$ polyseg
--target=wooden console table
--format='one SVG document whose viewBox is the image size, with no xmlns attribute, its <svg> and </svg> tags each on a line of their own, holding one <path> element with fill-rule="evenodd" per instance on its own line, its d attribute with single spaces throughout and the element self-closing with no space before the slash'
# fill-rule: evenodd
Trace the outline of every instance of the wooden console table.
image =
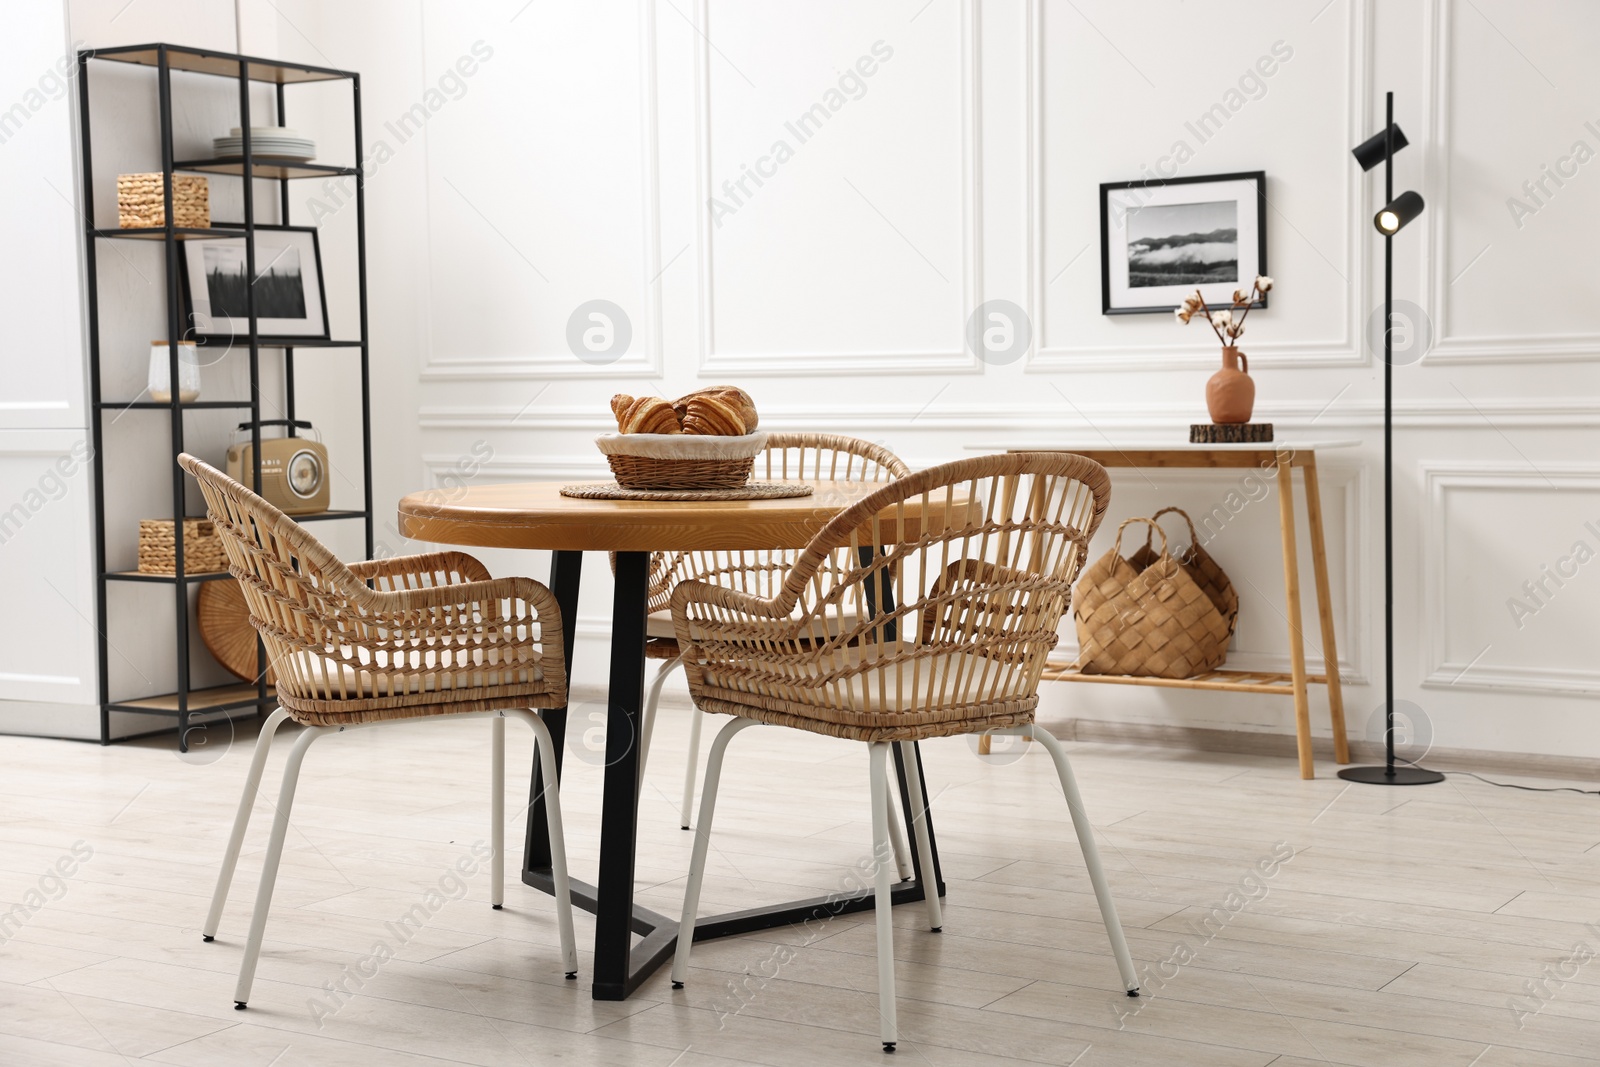
<svg viewBox="0 0 1600 1067">
<path fill-rule="evenodd" d="M 1311 683 L 1327 686 L 1336 762 L 1344 765 L 1350 761 L 1344 718 L 1316 461 L 1316 450 L 1349 447 L 1358 442 L 1338 441 L 1231 444 L 1053 444 L 1035 446 L 991 445 L 972 446 L 982 452 L 1069 452 L 1091 458 L 1106 468 L 1275 469 L 1278 490 L 1291 670 L 1288 674 L 1219 669 L 1186 679 L 1174 679 L 1081 673 L 1074 664 L 1050 664 L 1043 675 L 1044 680 L 1151 686 L 1293 696 L 1300 772 L 1303 779 L 1314 778 L 1308 688 Z M 1306 671 L 1292 475 L 1294 468 L 1302 470 L 1325 673 L 1311 676 Z"/>
</svg>

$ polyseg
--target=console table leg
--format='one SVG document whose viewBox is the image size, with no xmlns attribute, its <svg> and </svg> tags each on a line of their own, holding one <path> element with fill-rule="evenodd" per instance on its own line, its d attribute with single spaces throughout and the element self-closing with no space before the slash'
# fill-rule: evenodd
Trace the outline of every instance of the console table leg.
<svg viewBox="0 0 1600 1067">
<path fill-rule="evenodd" d="M 1314 769 L 1310 731 L 1310 719 L 1303 637 L 1295 522 L 1294 515 L 1292 466 L 1287 455 L 1280 455 L 1277 470 L 1284 569 L 1286 586 L 1286 605 L 1299 763 L 1301 779 L 1313 779 Z"/>
<path fill-rule="evenodd" d="M 1347 765 L 1350 761 L 1342 695 L 1342 685 L 1338 670 L 1338 661 L 1317 466 L 1314 457 L 1309 457 L 1302 471 L 1306 496 L 1324 663 L 1336 762 Z"/>
</svg>

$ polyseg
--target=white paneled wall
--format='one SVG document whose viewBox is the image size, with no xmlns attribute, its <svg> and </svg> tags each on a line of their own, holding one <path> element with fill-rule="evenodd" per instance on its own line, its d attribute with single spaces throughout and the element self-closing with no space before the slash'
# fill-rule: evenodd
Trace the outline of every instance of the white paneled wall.
<svg viewBox="0 0 1600 1067">
<path fill-rule="evenodd" d="M 1396 291 L 1432 344 L 1424 359 L 1396 368 L 1397 688 L 1427 714 L 1439 746 L 1599 757 L 1593 636 L 1600 628 L 1600 561 L 1576 563 L 1579 540 L 1600 552 L 1600 482 L 1593 459 L 1600 437 L 1600 311 L 1593 229 L 1600 212 L 1600 78 L 1589 58 L 1600 43 L 1600 7 L 1578 0 L 1519 6 L 1511 0 L 1299 0 L 1284 4 L 1010 0 L 896 0 L 877 3 L 617 0 L 588 3 L 303 2 L 246 17 L 246 48 L 362 70 L 367 139 L 380 506 L 422 484 L 592 475 L 603 469 L 588 439 L 607 427 L 613 391 L 677 393 L 718 379 L 742 383 L 758 398 L 767 427 L 840 430 L 886 443 L 919 467 L 1006 442 L 1184 438 L 1217 357 L 1204 336 L 1159 316 L 1100 316 L 1097 185 L 1151 175 L 1266 171 L 1273 302 L 1248 336 L 1259 411 L 1285 437 L 1358 441 L 1321 457 L 1338 629 L 1351 726 L 1359 735 L 1382 696 L 1381 378 L 1367 340 L 1381 291 L 1382 247 L 1369 228 L 1382 180 L 1359 173 L 1348 148 L 1381 125 L 1383 90 L 1393 89 L 1411 146 L 1396 159 L 1396 188 L 1422 191 L 1429 211 L 1395 241 Z M 1048 716 L 1289 733 L 1292 708 L 1281 699 L 1061 685 L 1046 692 Z M 1280 668 L 1286 661 L 1276 506 L 1270 497 L 1247 505 L 1208 546 L 1233 576 L 1244 601 L 1235 662 Z M 1209 513 L 1238 481 L 1223 474 L 1121 472 L 1109 523 L 1171 503 Z M 1034 344 L 1014 362 L 985 365 L 963 342 L 968 315 L 992 298 L 1027 309 Z M 574 356 L 567 337 L 573 312 L 596 299 L 622 308 L 632 335 L 626 351 L 609 360 Z M 579 619 L 579 684 L 601 684 L 609 594 L 602 560 L 593 560 Z M 544 574 L 545 559 L 497 554 L 491 566 Z M 294 213 L 309 219 L 324 191 L 303 188 Z M 175 19 L 134 36 L 187 36 Z M 1546 565 L 1572 572 L 1532 595 Z M 1325 702 L 1314 694 L 1314 722 L 1326 734 Z"/>
<path fill-rule="evenodd" d="M 1397 187 L 1420 187 L 1431 210 L 1396 243 L 1397 295 L 1427 310 L 1436 347 L 1423 362 L 1397 369 L 1398 687 L 1430 716 L 1440 746 L 1600 756 L 1587 685 L 1599 592 L 1581 571 L 1539 617 L 1515 629 L 1506 602 L 1545 557 L 1524 561 L 1548 523 L 1570 542 L 1585 519 L 1582 473 L 1553 474 L 1594 448 L 1596 326 L 1590 242 L 1579 233 L 1600 202 L 1581 170 L 1517 227 L 1505 200 L 1582 138 L 1600 152 L 1600 134 L 1585 129 L 1595 76 L 1580 55 L 1600 40 L 1600 13 L 1576 2 L 1533 11 L 1507 3 L 1379 5 L 1357 1 L 1212 5 L 1204 18 L 1180 4 L 916 2 L 808 5 L 640 2 L 596 6 L 546 70 L 495 70 L 526 90 L 471 96 L 429 125 L 432 321 L 464 322 L 448 369 L 436 328 L 419 401 L 430 471 L 451 470 L 477 441 L 494 450 L 478 478 L 566 477 L 597 469 L 586 438 L 606 427 L 604 400 L 612 390 L 674 392 L 717 378 L 742 382 L 760 398 L 769 426 L 840 429 L 890 444 L 919 466 L 960 455 L 971 444 L 1073 437 L 1178 438 L 1197 417 L 1215 351 L 1164 318 L 1099 315 L 1097 187 L 1101 181 L 1261 169 L 1269 173 L 1269 261 L 1280 287 L 1251 337 L 1262 414 L 1288 435 L 1359 441 L 1322 457 L 1337 617 L 1353 727 L 1361 732 L 1381 692 L 1381 379 L 1366 341 L 1381 289 L 1381 245 L 1369 231 L 1378 179 L 1361 175 L 1347 151 L 1380 123 L 1383 90 L 1393 88 L 1414 147 L 1398 157 Z M 1273 502 L 1250 504 L 1211 544 L 1245 599 L 1235 662 L 1281 669 L 1287 661 Z M 1074 686 L 1049 692 L 1050 712 L 1126 722 L 1287 732 L 1288 701 Z M 468 20 L 435 3 L 417 12 L 429 77 L 476 37 L 517 60 L 574 31 L 571 7 L 506 5 Z M 564 357 L 560 334 L 573 307 L 599 297 L 623 306 L 637 338 L 625 357 L 603 367 Z M 961 341 L 967 314 L 992 297 L 1028 308 L 1036 342 L 1025 360 L 984 366 Z M 1118 475 L 1114 518 L 1175 502 L 1206 513 L 1235 485 L 1225 474 Z M 1453 488 L 1450 463 L 1513 480 L 1528 503 Z M 584 600 L 579 641 L 595 680 L 607 601 L 598 587 Z M 480 323 L 472 319 L 511 270 L 522 300 Z M 464 343 L 516 323 L 532 331 L 509 350 Z M 537 155 L 556 175 L 525 175 L 521 163 Z M 794 125 L 819 102 L 829 117 Z M 1532 640 L 1536 622 L 1564 636 Z M 465 213 L 468 180 L 481 215 Z"/>
<path fill-rule="evenodd" d="M 67 718 L 75 721 L 53 732 L 69 733 L 90 724 L 98 731 L 93 633 L 94 601 L 90 555 L 90 490 L 81 316 L 78 301 L 78 234 L 71 113 L 75 105 L 72 56 L 61 6 L 32 3 L 6 13 L 7 32 L 0 36 L 0 113 L 0 199 L 6 203 L 6 255 L 0 269 L 0 300 L 6 337 L 0 348 L 0 578 L 0 635 L 0 729 Z"/>
</svg>

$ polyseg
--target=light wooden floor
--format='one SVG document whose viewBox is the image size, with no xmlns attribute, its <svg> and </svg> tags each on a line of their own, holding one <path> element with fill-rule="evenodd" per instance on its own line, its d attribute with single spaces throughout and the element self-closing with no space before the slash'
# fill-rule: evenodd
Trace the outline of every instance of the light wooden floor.
<svg viewBox="0 0 1600 1067">
<path fill-rule="evenodd" d="M 1389 790 L 1298 778 L 1294 761 L 1085 744 L 1070 747 L 1136 956 L 1155 995 L 1124 998 L 1049 760 L 1042 750 L 981 760 L 964 738 L 928 744 L 926 758 L 949 893 L 943 934 L 926 932 L 917 906 L 896 910 L 902 1044 L 894 1061 L 929 1064 L 1224 1065 L 1571 1065 L 1600 1062 L 1600 961 L 1568 964 L 1600 949 L 1599 797 L 1505 791 L 1456 777 L 1437 787 Z M 817 936 L 791 929 L 700 946 L 688 990 L 672 993 L 664 969 L 627 1003 L 594 1003 L 587 993 L 593 925 L 579 913 L 580 982 L 562 981 L 549 899 L 512 881 L 504 913 L 487 907 L 487 872 L 476 874 L 333 1015 L 314 1008 L 390 934 L 384 924 L 455 889 L 446 872 L 486 831 L 487 723 L 394 726 L 320 742 L 310 752 L 251 1009 L 235 1013 L 230 996 L 271 808 L 262 800 L 218 943 L 203 945 L 198 932 L 252 737 L 208 765 L 180 762 L 166 740 L 112 746 L 0 737 L 0 914 L 38 887 L 53 898 L 0 945 L 0 1064 L 361 1065 L 712 1064 L 884 1064 L 877 1040 L 873 928 L 858 915 L 832 921 Z M 707 912 L 834 891 L 869 853 L 864 746 L 764 728 L 736 740 L 704 894 Z M 651 761 L 639 870 L 640 899 L 669 914 L 678 910 L 691 839 L 675 817 L 686 713 L 668 708 Z M 569 755 L 565 798 L 575 873 L 593 878 L 601 768 Z M 80 840 L 94 852 L 61 887 L 45 873 Z M 520 790 L 532 743 L 513 723 L 508 730 Z M 1275 849 L 1294 855 L 1269 878 L 1244 881 Z"/>
</svg>

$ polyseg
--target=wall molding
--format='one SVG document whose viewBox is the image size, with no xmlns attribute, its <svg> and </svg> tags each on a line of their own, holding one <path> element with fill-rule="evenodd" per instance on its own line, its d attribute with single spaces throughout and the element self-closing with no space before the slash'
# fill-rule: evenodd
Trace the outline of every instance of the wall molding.
<svg viewBox="0 0 1600 1067">
<path fill-rule="evenodd" d="M 1465 336 L 1447 334 L 1450 321 L 1451 268 L 1449 224 L 1452 169 L 1450 135 L 1450 89 L 1454 0 L 1431 0 L 1426 9 L 1425 39 L 1427 46 L 1425 144 L 1431 146 L 1424 159 L 1424 187 L 1435 206 L 1425 213 L 1427 247 L 1431 249 L 1426 270 L 1426 283 L 1434 329 L 1433 343 L 1421 361 L 1438 365 L 1592 361 L 1600 356 L 1600 333 Z"/>
<path fill-rule="evenodd" d="M 814 406 L 762 406 L 763 430 L 813 430 L 821 424 L 838 431 L 869 432 L 880 430 L 974 431 L 1020 442 L 1018 431 L 1037 435 L 1035 440 L 1050 441 L 1073 435 L 1120 434 L 1147 434 L 1182 442 L 1199 411 L 1194 403 L 1083 404 L 1067 411 L 1059 404 L 1007 405 L 994 404 L 954 405 L 931 408 L 897 404 L 836 406 L 818 403 Z M 1600 431 L 1600 398 L 1562 397 L 1469 402 L 1443 399 L 1401 401 L 1395 404 L 1394 425 L 1402 430 L 1508 428 L 1581 428 Z M 419 424 L 423 430 L 484 429 L 531 432 L 569 430 L 599 433 L 615 430 L 614 418 L 594 404 L 525 408 L 483 405 L 425 406 L 419 410 Z M 1381 428 L 1384 416 L 1380 400 L 1346 401 L 1332 407 L 1321 401 L 1278 400 L 1258 404 L 1257 416 L 1304 440 L 1337 436 L 1339 432 Z"/>
<path fill-rule="evenodd" d="M 662 309 L 661 199 L 659 136 L 659 103 L 657 89 L 657 45 L 656 0 L 637 0 L 639 24 L 638 49 L 641 84 L 640 92 L 643 249 L 642 292 L 645 310 L 642 323 L 636 324 L 635 344 L 616 361 L 603 365 L 590 364 L 566 350 L 512 356 L 435 359 L 431 320 L 424 334 L 424 364 L 419 376 L 423 383 L 463 381 L 575 379 L 660 378 L 664 372 Z M 431 159 L 432 139 L 424 141 L 424 149 Z"/>
<path fill-rule="evenodd" d="M 1207 346 L 1192 343 L 1045 346 L 1047 287 L 1044 262 L 1045 176 L 1044 154 L 1045 130 L 1043 0 L 1028 0 L 1025 65 L 1028 94 L 1026 151 L 1028 255 L 1026 291 L 1034 341 L 1024 367 L 1031 374 L 1087 370 L 1189 370 L 1214 366 L 1216 359 Z M 1359 170 L 1352 163 L 1344 177 L 1345 266 L 1349 281 L 1345 287 L 1344 337 L 1334 340 L 1252 342 L 1248 355 L 1253 368 L 1365 367 L 1373 362 L 1364 345 L 1360 294 L 1366 293 L 1366 265 L 1372 241 L 1372 227 L 1361 225 L 1363 193 Z M 1372 0 L 1352 0 L 1347 28 L 1345 137 L 1350 145 L 1366 139 L 1361 127 L 1370 104 Z M 1098 216 L 1089 249 L 1082 254 L 1098 256 Z"/>
<path fill-rule="evenodd" d="M 1492 645 L 1471 662 L 1450 659 L 1447 604 L 1450 585 L 1445 566 L 1451 527 L 1444 519 L 1448 495 L 1453 491 L 1492 489 L 1548 493 L 1600 493 L 1600 466 L 1549 463 L 1536 470 L 1513 465 L 1424 463 L 1421 467 L 1424 478 L 1425 515 L 1419 545 L 1422 561 L 1424 635 L 1421 644 L 1426 654 L 1422 687 L 1506 691 L 1534 694 L 1568 693 L 1600 694 L 1600 669 L 1581 667 L 1527 667 L 1482 660 Z"/>
<path fill-rule="evenodd" d="M 982 372 L 982 364 L 964 341 L 965 320 L 983 302 L 983 265 L 981 39 L 978 0 L 961 0 L 962 253 L 961 312 L 962 333 L 952 348 L 933 351 L 906 350 L 781 352 L 718 352 L 715 339 L 715 275 L 713 251 L 714 226 L 708 206 L 711 187 L 711 54 L 708 29 L 710 0 L 698 0 L 695 67 L 696 81 L 695 221 L 698 265 L 698 371 L 702 377 L 734 374 L 751 377 L 791 376 L 790 367 L 803 362 L 809 377 L 825 372 L 834 376 L 950 374 Z"/>
</svg>

